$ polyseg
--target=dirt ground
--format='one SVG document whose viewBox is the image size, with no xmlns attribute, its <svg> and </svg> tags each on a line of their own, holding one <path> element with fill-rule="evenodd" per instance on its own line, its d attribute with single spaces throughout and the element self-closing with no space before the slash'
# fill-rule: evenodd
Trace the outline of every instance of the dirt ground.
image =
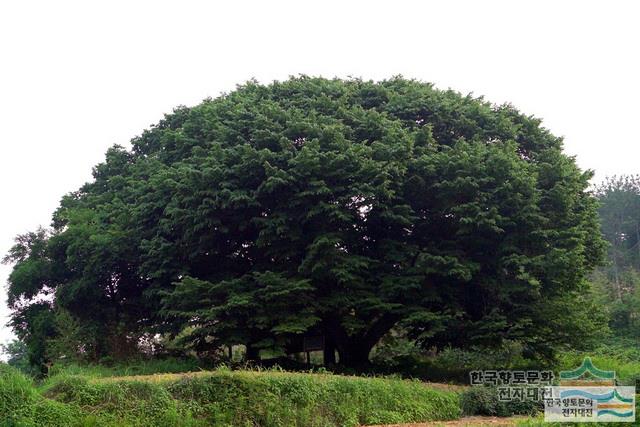
<svg viewBox="0 0 640 427">
<path fill-rule="evenodd" d="M 452 421 L 422 423 L 402 424 L 397 424 L 381 426 L 367 426 L 370 427 L 430 427 L 443 426 L 452 427 L 475 426 L 515 426 L 517 422 L 526 419 L 526 417 L 513 417 L 509 418 L 489 417 L 483 417 L 476 416 L 472 417 L 465 417 L 458 420 Z"/>
</svg>

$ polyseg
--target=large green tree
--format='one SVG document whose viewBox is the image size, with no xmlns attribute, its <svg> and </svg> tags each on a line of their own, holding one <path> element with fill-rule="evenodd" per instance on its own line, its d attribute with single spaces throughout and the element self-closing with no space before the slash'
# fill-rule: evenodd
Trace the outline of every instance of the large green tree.
<svg viewBox="0 0 640 427">
<path fill-rule="evenodd" d="M 591 174 L 579 170 L 573 159 L 562 153 L 562 141 L 509 105 L 495 106 L 473 97 L 435 89 L 432 85 L 401 78 L 378 82 L 301 77 L 264 86 L 251 81 L 231 93 L 190 108 L 180 108 L 132 141 L 132 150 L 114 146 L 94 172 L 95 180 L 62 199 L 43 253 L 21 251 L 9 283 L 12 301 L 28 307 L 43 292 L 53 293 L 55 304 L 95 328 L 93 347 L 97 353 L 111 353 L 133 343 L 145 332 L 172 331 L 198 350 L 245 343 L 252 358 L 263 348 L 288 348 L 305 334 L 323 334 L 329 350 L 337 349 L 341 363 L 352 366 L 365 363 L 372 346 L 395 325 L 403 322 L 425 345 L 492 345 L 506 338 L 522 340 L 530 351 L 548 355 L 555 345 L 585 342 L 595 325 L 588 315 L 586 276 L 600 260 L 603 252 L 594 198 L 586 191 Z M 22 273 L 39 261 L 49 266 L 41 276 Z M 564 326 L 574 328 L 571 334 L 560 332 Z"/>
</svg>

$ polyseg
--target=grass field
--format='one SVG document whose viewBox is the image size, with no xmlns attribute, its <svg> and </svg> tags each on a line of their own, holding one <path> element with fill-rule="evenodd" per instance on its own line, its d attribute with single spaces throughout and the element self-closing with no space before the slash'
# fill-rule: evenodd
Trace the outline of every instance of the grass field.
<svg viewBox="0 0 640 427">
<path fill-rule="evenodd" d="M 326 374 L 291 373 L 276 371 L 232 371 L 227 369 L 185 374 L 166 374 L 108 377 L 61 372 L 36 387 L 29 378 L 6 366 L 0 367 L 0 413 L 4 416 L 1 426 L 202 426 L 208 425 L 231 426 L 346 426 L 452 420 L 461 416 L 458 393 L 443 386 L 436 388 L 417 381 L 393 379 L 341 376 Z"/>
<path fill-rule="evenodd" d="M 498 403 L 496 389 L 424 382 L 387 377 L 334 375 L 325 371 L 305 372 L 287 372 L 277 369 L 231 369 L 224 367 L 208 370 L 201 369 L 193 361 L 173 360 L 151 360 L 112 366 L 54 366 L 46 380 L 37 381 L 4 364 L 0 364 L 0 427 L 19 426 L 217 426 L 320 426 L 400 425 L 431 426 L 499 425 L 538 426 L 545 425 L 539 408 L 522 402 Z M 617 371 L 620 383 L 632 385 L 639 377 L 640 367 L 634 353 L 628 357 L 596 354 L 591 356 L 597 367 Z M 564 353 L 554 371 L 576 368 L 584 356 L 576 353 Z"/>
</svg>

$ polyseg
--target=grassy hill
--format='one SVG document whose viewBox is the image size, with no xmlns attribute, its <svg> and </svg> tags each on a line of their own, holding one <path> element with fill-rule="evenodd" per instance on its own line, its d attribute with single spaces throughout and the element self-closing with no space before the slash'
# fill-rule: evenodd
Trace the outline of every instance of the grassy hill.
<svg viewBox="0 0 640 427">
<path fill-rule="evenodd" d="M 233 426 L 345 426 L 458 419 L 461 415 L 458 392 L 441 387 L 437 388 L 417 381 L 393 379 L 340 376 L 321 373 L 290 373 L 273 370 L 265 371 L 234 371 L 223 369 L 193 373 L 103 377 L 90 373 L 72 373 L 64 372 L 54 375 L 42 384 L 36 385 L 28 378 L 6 365 L 0 365 L 0 413 L 2 426 L 200 426 L 210 425 Z"/>
</svg>

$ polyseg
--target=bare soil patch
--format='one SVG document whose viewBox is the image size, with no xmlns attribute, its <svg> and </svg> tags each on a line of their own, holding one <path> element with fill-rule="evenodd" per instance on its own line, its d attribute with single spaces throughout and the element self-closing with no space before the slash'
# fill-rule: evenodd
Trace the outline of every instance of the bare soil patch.
<svg viewBox="0 0 640 427">
<path fill-rule="evenodd" d="M 458 420 L 450 421 L 445 421 L 422 423 L 398 424 L 379 426 L 368 426 L 371 427 L 426 427 L 447 426 L 451 427 L 453 426 L 457 427 L 470 426 L 516 426 L 518 422 L 526 419 L 526 417 L 511 417 L 507 418 L 495 417 L 488 417 L 475 416 L 471 417 L 465 417 Z"/>
</svg>

